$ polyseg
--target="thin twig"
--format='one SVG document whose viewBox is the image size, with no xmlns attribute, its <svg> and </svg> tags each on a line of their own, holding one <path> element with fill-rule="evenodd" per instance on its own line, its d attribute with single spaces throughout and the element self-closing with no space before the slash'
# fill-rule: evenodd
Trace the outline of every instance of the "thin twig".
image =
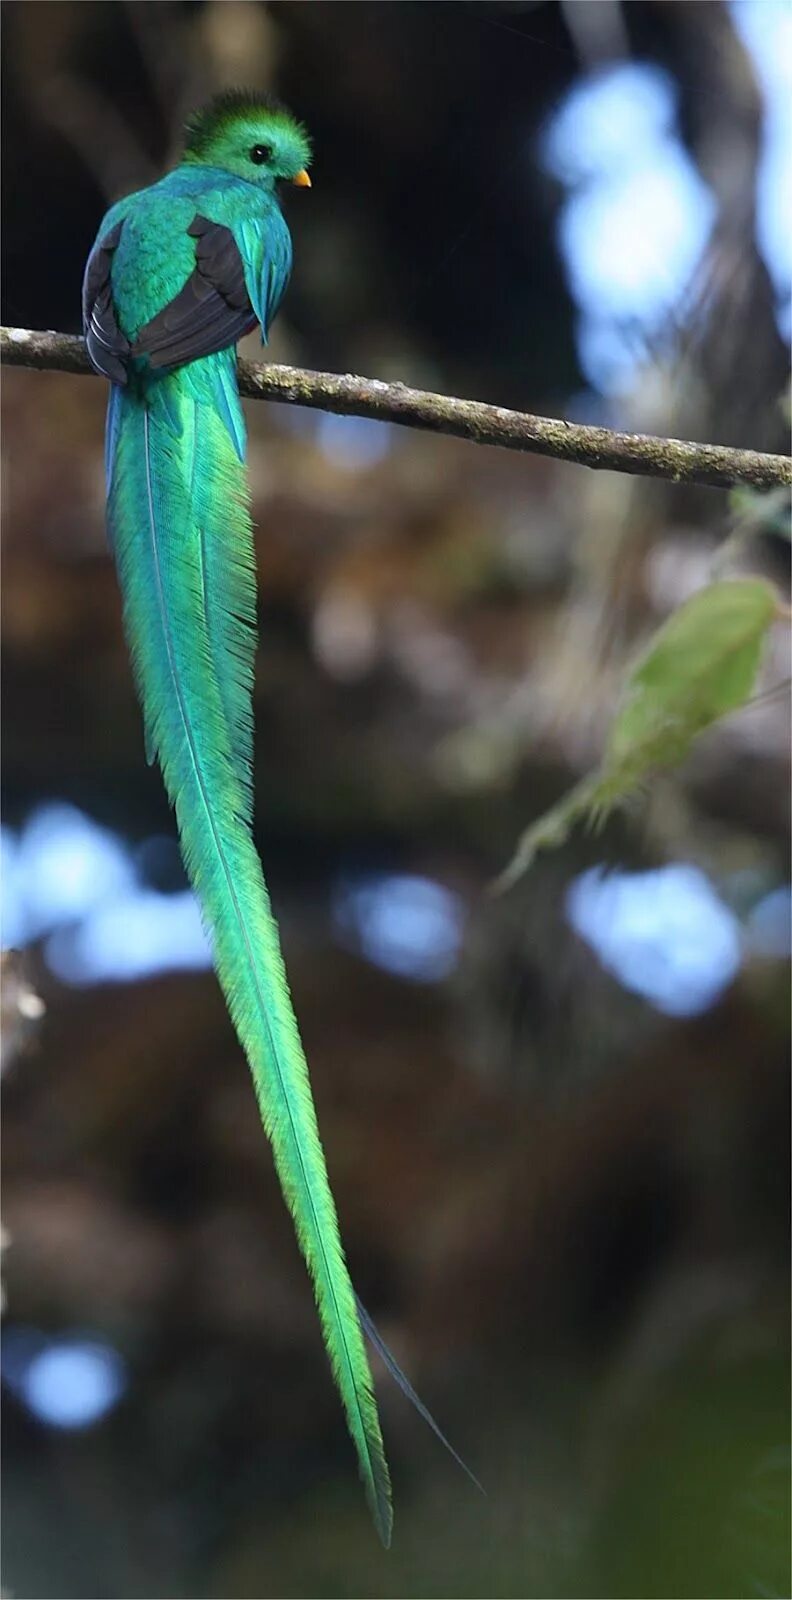
<svg viewBox="0 0 792 1600">
<path fill-rule="evenodd" d="M 522 413 L 489 404 L 411 389 L 404 385 L 349 375 L 315 372 L 293 367 L 239 362 L 240 393 L 251 398 L 273 400 L 341 414 L 351 414 L 465 438 L 474 442 L 544 455 L 589 467 L 725 488 L 746 484 L 763 490 L 792 484 L 792 458 L 755 451 L 621 432 Z M 58 333 L 0 327 L 0 356 L 8 365 L 88 375 L 92 371 L 82 339 Z"/>
</svg>

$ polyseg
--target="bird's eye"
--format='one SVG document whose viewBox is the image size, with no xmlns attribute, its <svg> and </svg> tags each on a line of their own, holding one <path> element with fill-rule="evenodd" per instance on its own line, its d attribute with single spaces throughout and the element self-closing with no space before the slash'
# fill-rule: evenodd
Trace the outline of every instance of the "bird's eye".
<svg viewBox="0 0 792 1600">
<path fill-rule="evenodd" d="M 254 164 L 259 165 L 269 162 L 273 153 L 271 146 L 264 144 L 255 144 L 250 151 L 250 159 Z"/>
</svg>

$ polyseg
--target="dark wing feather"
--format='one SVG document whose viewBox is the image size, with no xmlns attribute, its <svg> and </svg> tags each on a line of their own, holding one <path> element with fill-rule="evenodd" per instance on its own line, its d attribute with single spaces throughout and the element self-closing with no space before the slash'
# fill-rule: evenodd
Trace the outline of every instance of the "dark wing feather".
<svg viewBox="0 0 792 1600">
<path fill-rule="evenodd" d="M 130 349 L 129 343 L 118 325 L 111 294 L 111 266 L 113 253 L 118 244 L 123 226 L 121 221 L 93 249 L 87 263 L 83 284 L 82 305 L 84 333 L 89 356 L 95 369 L 115 383 L 123 385 L 127 382 L 126 365 Z"/>
<path fill-rule="evenodd" d="M 153 368 L 175 367 L 232 346 L 255 325 L 256 319 L 245 287 L 243 263 L 232 232 L 225 226 L 211 222 L 198 213 L 187 231 L 197 239 L 195 268 L 175 298 L 141 329 L 132 350 L 134 356 L 147 356 Z"/>
</svg>

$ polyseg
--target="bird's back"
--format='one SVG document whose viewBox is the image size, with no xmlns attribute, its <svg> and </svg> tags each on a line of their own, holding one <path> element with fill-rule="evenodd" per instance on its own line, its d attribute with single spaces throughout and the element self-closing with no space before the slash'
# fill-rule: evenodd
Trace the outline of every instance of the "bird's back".
<svg viewBox="0 0 792 1600">
<path fill-rule="evenodd" d="M 109 213 L 100 231 L 100 237 L 119 222 L 123 222 L 111 266 L 112 297 L 120 328 L 132 343 L 142 327 L 153 319 L 180 293 L 196 265 L 196 241 L 188 232 L 197 214 L 230 228 L 255 216 L 276 232 L 287 229 L 276 200 L 268 202 L 252 186 L 219 169 L 184 164 L 157 183 L 126 198 Z"/>
</svg>

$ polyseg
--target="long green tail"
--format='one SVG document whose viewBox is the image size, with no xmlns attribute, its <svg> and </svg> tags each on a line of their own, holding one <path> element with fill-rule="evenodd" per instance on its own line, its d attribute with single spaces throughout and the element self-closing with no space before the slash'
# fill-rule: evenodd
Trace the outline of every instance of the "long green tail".
<svg viewBox="0 0 792 1600">
<path fill-rule="evenodd" d="M 374 1521 L 384 1545 L 390 1544 L 392 1520 L 390 1485 L 372 1382 L 325 1164 L 306 1067 L 268 895 L 250 830 L 251 790 L 239 774 L 250 769 L 254 585 L 253 554 L 239 410 L 225 415 L 218 403 L 218 386 L 228 391 L 231 369 L 225 352 L 165 376 L 143 380 L 130 373 L 130 387 L 114 395 L 108 516 L 124 603 L 125 624 L 143 709 L 149 750 L 160 762 L 169 796 L 175 807 L 185 863 L 211 932 L 216 967 L 236 1029 L 249 1061 L 263 1122 L 313 1284 L 330 1363 L 341 1395 Z"/>
</svg>

